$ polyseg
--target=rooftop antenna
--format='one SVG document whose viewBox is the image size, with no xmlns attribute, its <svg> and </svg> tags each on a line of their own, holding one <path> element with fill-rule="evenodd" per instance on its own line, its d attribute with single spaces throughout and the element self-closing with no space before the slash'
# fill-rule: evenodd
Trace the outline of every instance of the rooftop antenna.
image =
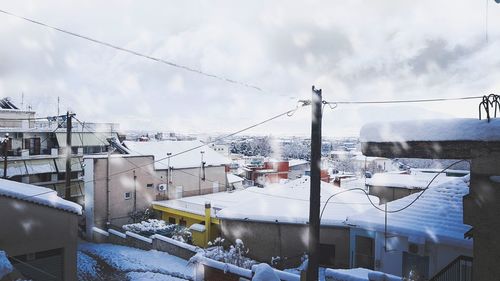
<svg viewBox="0 0 500 281">
<path fill-rule="evenodd" d="M 57 100 L 57 116 L 61 115 L 60 114 L 60 98 L 58 95 Z"/>
<path fill-rule="evenodd" d="M 21 99 L 21 109 L 24 110 L 25 110 L 24 105 L 24 92 L 22 92 Z"/>
</svg>

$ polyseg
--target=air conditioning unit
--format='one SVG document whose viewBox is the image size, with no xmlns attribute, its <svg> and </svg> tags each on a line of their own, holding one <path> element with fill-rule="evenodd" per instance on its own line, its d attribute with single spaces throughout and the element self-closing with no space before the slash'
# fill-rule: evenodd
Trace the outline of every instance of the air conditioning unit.
<svg viewBox="0 0 500 281">
<path fill-rule="evenodd" d="M 158 186 L 158 190 L 161 191 L 166 191 L 167 189 L 167 184 L 159 184 Z"/>
</svg>

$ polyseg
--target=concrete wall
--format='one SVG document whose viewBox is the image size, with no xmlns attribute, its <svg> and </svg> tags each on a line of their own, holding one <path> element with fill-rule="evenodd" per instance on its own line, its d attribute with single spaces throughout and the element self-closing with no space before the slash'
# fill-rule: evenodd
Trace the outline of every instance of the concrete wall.
<svg viewBox="0 0 500 281">
<path fill-rule="evenodd" d="M 172 183 L 169 185 L 173 187 L 182 186 L 183 188 L 183 197 L 194 196 L 196 195 L 213 193 L 214 189 L 214 184 L 218 184 L 218 191 L 225 191 L 227 183 L 225 168 L 224 166 L 207 166 L 205 169 L 205 181 L 201 180 L 203 175 L 200 167 L 183 169 L 176 169 L 172 170 Z M 167 175 L 167 170 L 158 170 L 159 175 Z"/>
<path fill-rule="evenodd" d="M 96 243 L 108 243 L 137 248 L 145 250 L 150 250 L 152 249 L 168 253 L 186 260 L 188 260 L 196 254 L 196 246 L 190 245 L 164 237 L 158 238 L 156 234 L 150 238 L 152 243 L 146 242 L 133 236 L 127 235 L 128 233 L 119 232 L 120 235 L 102 230 L 99 232 L 93 230 L 92 241 Z"/>
<path fill-rule="evenodd" d="M 464 209 L 464 223 L 473 226 L 474 251 L 473 272 L 473 279 L 479 281 L 486 280 L 490 280 L 491 276 L 500 276 L 500 268 L 497 263 L 500 259 L 500 218 L 500 152 L 496 151 L 482 150 L 473 150 L 474 157 L 471 162 L 471 178 L 469 194 L 465 196 L 463 201 Z"/>
<path fill-rule="evenodd" d="M 308 225 L 285 224 L 261 222 L 239 221 L 222 220 L 221 225 L 222 235 L 233 244 L 236 239 L 241 239 L 250 250 L 248 256 L 256 260 L 269 263 L 272 257 L 279 256 L 283 258 L 287 257 L 288 259 L 282 266 L 289 267 L 298 266 L 301 262 L 300 258 L 303 253 L 307 252 L 308 230 Z M 322 227 L 320 233 L 320 244 L 335 244 L 335 264 L 331 267 L 338 268 L 349 268 L 349 229 L 341 227 Z"/>
<path fill-rule="evenodd" d="M 34 126 L 34 120 L 30 121 L 16 120 L 4 120 L 7 119 L 23 119 L 34 118 L 35 114 L 36 113 L 32 111 L 14 110 L 6 110 L 2 109 L 1 111 L 0 109 L 0 119 L 5 119 L 0 121 L 0 127 L 13 128 L 21 128 L 25 126 L 26 128 L 30 128 Z"/>
<path fill-rule="evenodd" d="M 105 228 L 109 211 L 109 223 L 114 226 L 120 227 L 125 224 L 134 222 L 130 219 L 130 215 L 134 210 L 140 211 L 150 207 L 152 201 L 156 200 L 156 196 L 161 193 L 157 188 L 158 184 L 163 182 L 165 177 L 157 177 L 156 173 L 152 167 L 153 157 L 119 157 L 111 156 L 109 159 L 109 181 L 107 180 L 108 174 L 108 158 L 91 158 L 86 160 L 85 175 L 93 175 L 94 182 L 90 182 L 86 178 L 86 206 L 92 206 L 93 210 L 94 224 L 100 228 Z M 125 193 L 130 192 L 131 198 L 126 200 Z M 147 187 L 148 184 L 153 184 L 152 187 Z M 93 165 L 86 163 L 90 161 L 94 164 Z M 90 187 L 93 191 L 87 190 Z"/>
<path fill-rule="evenodd" d="M 224 166 L 206 167 L 205 171 L 206 181 L 199 180 L 201 173 L 199 168 L 172 170 L 172 182 L 168 184 L 170 191 L 158 191 L 158 185 L 167 183 L 167 170 L 155 170 L 151 164 L 154 160 L 152 156 L 134 156 L 112 155 L 109 159 L 109 181 L 105 180 L 108 176 L 108 158 L 101 158 L 93 157 L 85 158 L 85 177 L 86 207 L 88 216 L 87 229 L 93 224 L 100 228 L 106 228 L 107 217 L 109 212 L 109 222 L 112 226 L 119 227 L 125 224 L 133 223 L 129 215 L 135 210 L 140 211 L 150 207 L 153 200 L 165 200 L 176 196 L 175 187 L 182 186 L 182 196 L 191 196 L 200 194 L 206 194 L 214 192 L 213 181 L 219 181 L 217 191 L 224 191 L 226 187 L 226 174 Z M 131 198 L 125 200 L 125 193 L 130 192 Z M 108 210 L 108 191 L 109 193 L 109 211 Z"/>
<path fill-rule="evenodd" d="M 64 266 L 64 280 L 76 280 L 76 261 L 77 239 L 78 226 L 77 224 L 78 216 L 75 214 L 45 206 L 24 201 L 0 196 L 0 214 L 2 226 L 0 229 L 0 249 L 4 250 L 10 256 L 15 256 L 61 248 L 63 248 Z"/>
<path fill-rule="evenodd" d="M 393 201 L 407 196 L 422 191 L 421 189 L 411 189 L 394 187 L 384 186 L 371 186 L 370 184 L 369 189 L 369 194 L 372 195 L 377 196 L 380 200 L 380 204 L 384 204 L 387 202 Z"/>
</svg>

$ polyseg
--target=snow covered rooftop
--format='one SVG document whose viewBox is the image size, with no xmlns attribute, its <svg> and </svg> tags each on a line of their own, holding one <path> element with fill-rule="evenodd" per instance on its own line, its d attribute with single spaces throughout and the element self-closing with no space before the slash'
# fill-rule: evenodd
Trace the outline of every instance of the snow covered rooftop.
<svg viewBox="0 0 500 281">
<path fill-rule="evenodd" d="M 467 118 L 462 119 L 458 118 L 456 119 L 435 119 L 423 120 L 403 121 L 387 123 L 370 123 L 362 127 L 360 137 L 360 142 L 397 142 L 420 141 L 500 141 L 500 119 L 492 119 L 488 124 L 487 120 L 482 120 Z"/>
<path fill-rule="evenodd" d="M 243 182 L 244 180 L 244 179 L 236 175 L 229 173 L 228 172 L 227 177 L 228 183 L 231 184 L 238 182 Z"/>
<path fill-rule="evenodd" d="M 211 202 L 212 210 L 212 216 L 222 219 L 235 220 L 245 220 L 269 222 L 277 222 L 301 224 L 307 223 L 309 219 L 309 190 L 310 186 L 309 177 L 303 177 L 284 184 L 271 184 L 263 188 L 252 187 L 232 192 L 223 192 L 172 200 L 160 201 L 153 202 L 152 204 L 204 215 L 204 202 Z M 325 225 L 343 225 L 348 215 L 357 214 L 373 208 L 368 201 L 366 195 L 360 191 L 350 191 L 335 196 L 329 202 L 325 210 L 321 223 Z M 344 190 L 346 190 L 321 181 L 321 209 L 329 197 Z M 376 196 L 369 196 L 377 205 L 379 200 Z"/>
<path fill-rule="evenodd" d="M 58 196 L 56 191 L 48 188 L 12 181 L 8 180 L 0 179 L 0 196 L 4 196 L 35 203 L 59 209 L 78 214 L 80 215 L 82 212 L 82 207 L 76 203 L 65 200 Z"/>
<path fill-rule="evenodd" d="M 132 154 L 147 155 L 153 155 L 156 162 L 154 164 L 156 169 L 168 169 L 168 157 L 167 153 L 172 153 L 172 157 L 170 159 L 170 165 L 173 169 L 200 167 L 202 152 L 203 150 L 203 161 L 205 161 L 207 166 L 216 166 L 225 165 L 230 163 L 230 159 L 221 155 L 208 146 L 201 146 L 204 144 L 196 139 L 192 141 L 161 141 L 141 142 L 125 141 L 124 145 L 130 150 Z M 186 151 L 188 152 L 177 155 L 176 154 Z M 160 159 L 164 159 L 165 160 L 157 161 Z M 193 149 L 193 148 L 198 147 L 200 148 Z"/>
<path fill-rule="evenodd" d="M 300 165 L 309 164 L 309 161 L 300 159 L 293 159 L 289 160 L 289 167 L 299 166 Z"/>
<path fill-rule="evenodd" d="M 411 174 L 381 173 L 377 173 L 371 178 L 366 179 L 367 185 L 374 186 L 381 186 L 402 188 L 411 189 L 421 189 L 426 188 L 429 183 L 436 174 L 434 173 L 423 173 Z M 433 181 L 430 186 L 436 186 L 452 180 L 457 178 L 455 177 L 448 177 L 444 174 L 440 174 Z"/>
<path fill-rule="evenodd" d="M 413 239 L 423 238 L 432 241 L 442 243 L 464 245 L 468 247 L 472 247 L 472 241 L 464 239 L 464 235 L 471 227 L 463 223 L 463 206 L 462 201 L 464 195 L 468 194 L 468 177 L 458 178 L 430 188 L 410 207 L 400 212 L 388 214 L 388 233 L 403 235 Z M 371 230 L 380 231 L 384 231 L 384 212 L 380 211 L 369 210 L 363 213 L 349 216 L 347 223 L 356 227 Z M 387 208 L 389 211 L 399 209 L 406 206 L 416 198 L 420 193 L 416 193 L 388 203 Z M 385 207 L 381 205 L 382 210 Z"/>
</svg>

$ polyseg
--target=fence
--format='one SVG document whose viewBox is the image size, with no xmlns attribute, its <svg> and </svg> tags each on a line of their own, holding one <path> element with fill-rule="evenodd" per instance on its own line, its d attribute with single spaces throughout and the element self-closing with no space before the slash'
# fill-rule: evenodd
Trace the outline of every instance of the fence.
<svg viewBox="0 0 500 281">
<path fill-rule="evenodd" d="M 433 281 L 472 281 L 472 268 L 473 258 L 466 256 L 459 256 L 447 266 L 437 273 L 434 277 L 429 280 Z"/>
<path fill-rule="evenodd" d="M 203 278 L 196 281 L 204 280 L 205 281 L 230 281 L 247 280 L 251 280 L 254 275 L 256 270 L 256 266 L 254 266 L 250 269 L 241 268 L 235 265 L 213 260 L 205 257 L 203 257 L 197 260 L 198 264 L 203 267 L 203 274 L 197 276 L 203 276 Z M 274 269 L 275 274 L 283 281 L 300 281 L 300 276 L 298 275 Z"/>
</svg>

